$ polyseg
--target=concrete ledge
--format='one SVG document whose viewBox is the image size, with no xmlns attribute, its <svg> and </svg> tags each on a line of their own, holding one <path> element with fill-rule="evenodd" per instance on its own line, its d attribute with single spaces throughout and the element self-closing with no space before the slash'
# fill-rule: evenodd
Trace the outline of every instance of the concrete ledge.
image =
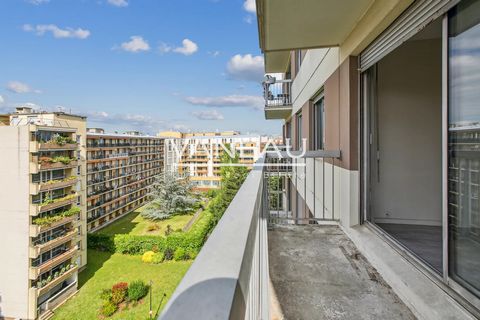
<svg viewBox="0 0 480 320">
<path fill-rule="evenodd" d="M 342 226 L 343 231 L 348 235 L 360 251 L 377 270 L 387 283 L 392 287 L 395 292 L 419 319 L 437 320 L 440 319 L 475 319 L 475 317 L 466 311 L 462 306 L 431 280 L 421 271 L 397 252 L 387 243 L 366 226 L 363 225 L 350 228 Z"/>
</svg>

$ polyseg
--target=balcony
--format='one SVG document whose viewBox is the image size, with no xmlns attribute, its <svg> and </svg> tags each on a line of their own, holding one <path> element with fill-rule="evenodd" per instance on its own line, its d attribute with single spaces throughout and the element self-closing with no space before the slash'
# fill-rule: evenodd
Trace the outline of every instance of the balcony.
<svg viewBox="0 0 480 320">
<path fill-rule="evenodd" d="M 47 182 L 35 182 L 31 184 L 31 190 L 30 194 L 37 194 L 41 192 L 49 191 L 73 186 L 78 182 L 78 178 L 74 176 L 71 177 L 71 178 L 55 180 L 51 180 Z"/>
<path fill-rule="evenodd" d="M 30 227 L 30 237 L 36 237 L 41 233 L 55 228 L 59 226 L 60 226 L 74 222 L 79 219 L 78 218 L 78 214 L 73 216 L 69 216 L 62 219 L 53 223 L 46 225 L 41 225 L 31 224 Z"/>
<path fill-rule="evenodd" d="M 56 247 L 75 238 L 78 233 L 79 232 L 75 229 L 70 231 L 66 231 L 61 235 L 56 237 L 47 242 L 37 243 L 33 243 L 30 247 L 30 258 L 34 259 L 38 257 L 39 255 Z"/>
<path fill-rule="evenodd" d="M 273 77 L 267 76 L 267 77 L 263 84 L 264 88 L 265 108 L 265 117 L 267 120 L 274 119 L 287 119 L 291 115 L 292 109 L 292 93 L 291 95 L 292 80 L 278 80 Z"/>
<path fill-rule="evenodd" d="M 36 291 L 36 295 L 39 296 L 47 292 L 54 287 L 59 284 L 73 276 L 78 272 L 78 266 L 73 266 L 75 267 L 71 268 L 61 275 L 49 282 L 44 286 L 40 288 L 31 288 Z"/>
<path fill-rule="evenodd" d="M 340 155 L 339 151 L 314 151 L 298 157 L 284 158 L 284 153 L 277 155 L 269 153 L 261 158 L 247 178 L 167 304 L 159 319 L 330 319 L 336 316 L 343 319 L 357 319 L 359 314 L 366 319 L 415 319 L 413 315 L 358 250 L 338 226 L 339 215 L 336 211 L 334 202 L 338 201 L 338 177 L 334 173 L 332 164 Z M 315 194 L 322 204 L 311 212 L 295 213 L 289 211 L 287 183 L 276 178 L 296 179 L 295 174 L 305 172 L 307 162 L 314 165 L 320 174 L 305 175 L 305 180 L 296 184 L 315 185 L 320 189 Z"/>
<path fill-rule="evenodd" d="M 360 24 L 365 28 L 369 28 L 373 19 L 392 19 L 388 11 L 378 13 L 382 0 L 373 6 L 371 0 L 362 0 L 350 1 L 347 8 L 341 1 L 327 0 L 303 0 L 300 6 L 296 1 L 283 0 L 256 0 L 257 9 L 258 29 L 261 50 L 265 56 L 265 68 L 267 73 L 285 72 L 290 59 L 290 50 L 295 49 L 337 47 L 345 42 L 349 37 L 353 29 Z M 392 11 L 404 9 L 411 1 L 404 1 L 394 0 L 389 2 L 388 9 Z M 371 38 L 375 38 L 378 34 L 373 34 Z"/>
<path fill-rule="evenodd" d="M 32 204 L 30 207 L 30 215 L 35 216 L 36 216 L 41 213 L 45 212 L 65 206 L 69 205 L 74 204 L 76 203 L 78 199 L 78 195 L 67 195 L 67 196 L 53 200 L 53 202 L 49 203 Z"/>
<path fill-rule="evenodd" d="M 69 150 L 75 150 L 79 147 L 77 143 L 72 143 L 58 144 L 54 142 L 46 142 L 44 143 L 39 143 L 38 146 L 38 150 L 41 151 L 50 151 Z"/>
<path fill-rule="evenodd" d="M 37 279 L 40 275 L 48 271 L 54 267 L 74 257 L 78 251 L 78 249 L 76 245 L 75 246 L 61 254 L 37 267 L 32 267 L 31 266 L 29 276 L 30 274 L 30 279 L 33 280 Z"/>
</svg>

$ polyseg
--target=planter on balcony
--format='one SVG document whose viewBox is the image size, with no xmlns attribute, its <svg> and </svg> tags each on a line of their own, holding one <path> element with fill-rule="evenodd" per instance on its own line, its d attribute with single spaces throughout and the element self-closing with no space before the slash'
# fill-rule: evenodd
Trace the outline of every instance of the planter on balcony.
<svg viewBox="0 0 480 320">
<path fill-rule="evenodd" d="M 71 186 L 77 183 L 78 179 L 76 177 L 75 179 L 61 180 L 49 183 L 44 183 L 40 184 L 39 189 L 41 191 L 45 191 L 62 188 L 66 187 Z"/>
<path fill-rule="evenodd" d="M 40 143 L 39 145 L 39 149 L 42 150 L 58 150 L 71 149 L 75 149 L 79 146 L 78 145 L 77 143 L 71 143 L 60 145 L 54 142 L 48 142 L 44 143 Z"/>
<path fill-rule="evenodd" d="M 79 267 L 75 266 L 74 267 L 66 271 L 66 272 L 54 279 L 49 282 L 42 287 L 38 289 L 37 290 L 37 295 L 39 296 L 43 294 L 58 284 L 67 279 L 77 272 Z"/>
<path fill-rule="evenodd" d="M 48 211 L 54 209 L 71 204 L 77 201 L 77 196 L 63 200 L 57 201 L 44 205 L 38 205 L 37 208 L 36 212 L 37 214 Z"/>
<path fill-rule="evenodd" d="M 66 164 L 59 162 L 54 163 L 52 162 L 46 162 L 40 163 L 40 168 L 41 170 L 52 169 L 64 168 L 68 167 L 72 167 L 77 166 L 77 161 L 71 161 L 70 163 Z"/>
</svg>

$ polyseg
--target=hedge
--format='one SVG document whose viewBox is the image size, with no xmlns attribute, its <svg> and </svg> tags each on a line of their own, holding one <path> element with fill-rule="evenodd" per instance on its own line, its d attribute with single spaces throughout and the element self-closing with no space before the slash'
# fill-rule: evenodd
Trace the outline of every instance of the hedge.
<svg viewBox="0 0 480 320">
<path fill-rule="evenodd" d="M 167 249 L 174 251 L 181 248 L 189 252 L 198 252 L 204 243 L 208 235 L 215 225 L 214 215 L 209 210 L 205 210 L 200 218 L 188 232 L 174 232 L 166 237 L 122 234 L 111 236 L 98 233 L 88 234 L 88 248 L 102 251 L 113 252 L 132 255 L 141 255 L 148 251 L 163 252 Z"/>
</svg>

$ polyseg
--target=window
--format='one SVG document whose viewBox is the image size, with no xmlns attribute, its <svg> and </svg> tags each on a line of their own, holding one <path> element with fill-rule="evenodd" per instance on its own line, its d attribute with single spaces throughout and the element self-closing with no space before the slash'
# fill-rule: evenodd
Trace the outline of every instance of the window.
<svg viewBox="0 0 480 320">
<path fill-rule="evenodd" d="M 480 191 L 480 156 L 478 152 L 480 145 L 479 133 L 480 129 L 480 111 L 479 107 L 480 93 L 480 52 L 478 45 L 480 38 L 480 1 L 467 0 L 462 2 L 450 12 L 449 19 L 449 147 L 449 182 L 449 206 L 448 210 L 449 218 L 449 276 L 475 294 L 480 297 L 480 279 L 477 274 L 480 267 L 480 203 L 479 199 Z"/>
<path fill-rule="evenodd" d="M 296 117 L 296 144 L 297 150 L 301 150 L 303 145 L 302 142 L 302 115 L 300 112 Z"/>
<path fill-rule="evenodd" d="M 325 115 L 324 98 L 323 94 L 319 99 L 315 101 L 313 109 L 313 146 L 315 150 L 323 150 L 325 146 Z"/>
</svg>

